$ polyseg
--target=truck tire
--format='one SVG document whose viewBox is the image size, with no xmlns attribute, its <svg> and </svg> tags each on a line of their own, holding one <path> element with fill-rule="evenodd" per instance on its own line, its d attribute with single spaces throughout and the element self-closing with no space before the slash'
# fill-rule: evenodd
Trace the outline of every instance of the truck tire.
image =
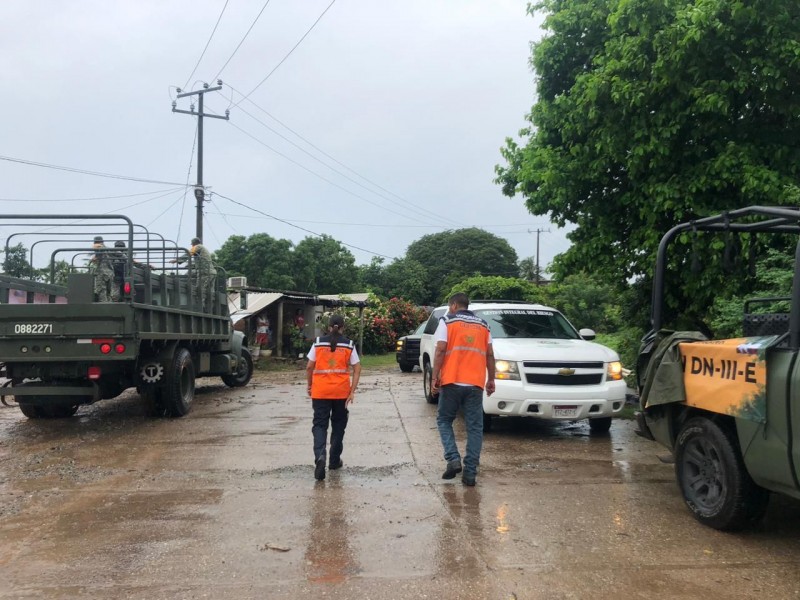
<svg viewBox="0 0 800 600">
<path fill-rule="evenodd" d="M 609 432 L 610 427 L 612 423 L 612 417 L 599 417 L 595 418 L 589 419 L 590 431 L 595 434 L 604 434 Z"/>
<path fill-rule="evenodd" d="M 405 373 L 409 373 L 413 371 L 414 367 L 414 365 L 415 364 L 402 361 L 400 362 L 399 363 L 399 367 L 401 371 Z"/>
<path fill-rule="evenodd" d="M 425 399 L 430 404 L 438 404 L 438 394 L 434 397 L 431 392 L 432 386 L 432 368 L 429 362 L 425 361 L 423 369 L 423 382 Z"/>
<path fill-rule="evenodd" d="M 45 418 L 40 406 L 35 404 L 19 402 L 18 405 L 20 409 L 24 416 L 30 419 L 34 419 Z"/>
<path fill-rule="evenodd" d="M 177 348 L 171 363 L 166 372 L 166 384 L 160 391 L 160 396 L 157 401 L 165 416 L 172 417 L 182 417 L 189 412 L 194 399 L 195 383 L 195 369 L 190 352 L 185 348 Z"/>
<path fill-rule="evenodd" d="M 250 380 L 252 376 L 254 367 L 252 357 L 250 353 L 246 348 L 242 348 L 241 356 L 238 362 L 236 373 L 223 375 L 221 377 L 224 383 L 230 387 L 241 387 L 246 385 Z"/>
<path fill-rule="evenodd" d="M 22 402 L 18 404 L 21 411 L 26 417 L 31 419 L 54 418 L 68 418 L 73 416 L 78 410 L 78 404 L 73 405 L 65 404 L 43 404 L 37 403 Z"/>
<path fill-rule="evenodd" d="M 735 432 L 705 417 L 696 417 L 686 423 L 678 435 L 675 446 L 675 468 L 677 480 L 687 506 L 699 522 L 716 529 L 732 531 L 741 529 L 760 520 L 765 513 L 770 493 L 754 483 L 744 465 Z"/>
</svg>

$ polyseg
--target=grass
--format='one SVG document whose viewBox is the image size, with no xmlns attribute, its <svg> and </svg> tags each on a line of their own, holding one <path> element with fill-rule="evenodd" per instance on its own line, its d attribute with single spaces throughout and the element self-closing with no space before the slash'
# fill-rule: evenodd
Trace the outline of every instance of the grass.
<svg viewBox="0 0 800 600">
<path fill-rule="evenodd" d="M 395 352 L 381 355 L 366 355 L 359 357 L 361 358 L 362 368 L 366 369 L 375 368 L 382 368 L 395 366 L 397 365 Z"/>
</svg>

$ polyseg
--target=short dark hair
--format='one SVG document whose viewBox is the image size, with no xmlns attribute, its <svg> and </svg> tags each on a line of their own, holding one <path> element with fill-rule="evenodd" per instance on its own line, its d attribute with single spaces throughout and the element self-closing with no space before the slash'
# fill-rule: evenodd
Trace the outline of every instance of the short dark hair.
<svg viewBox="0 0 800 600">
<path fill-rule="evenodd" d="M 469 299 L 466 293 L 459 292 L 454 294 L 449 298 L 448 305 L 454 304 L 459 307 L 468 308 L 469 306 Z"/>
<path fill-rule="evenodd" d="M 116 241 L 114 245 L 115 248 L 125 248 L 126 246 L 125 242 L 120 240 L 118 241 Z"/>
</svg>

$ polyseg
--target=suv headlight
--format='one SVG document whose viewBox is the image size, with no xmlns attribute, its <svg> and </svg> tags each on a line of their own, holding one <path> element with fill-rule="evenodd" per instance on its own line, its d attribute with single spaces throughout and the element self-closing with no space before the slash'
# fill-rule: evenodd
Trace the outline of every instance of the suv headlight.
<svg viewBox="0 0 800 600">
<path fill-rule="evenodd" d="M 404 340 L 397 340 L 396 343 L 396 351 L 402 351 L 404 344 Z"/>
<path fill-rule="evenodd" d="M 614 381 L 623 379 L 623 371 L 621 363 L 622 362 L 616 361 L 608 363 L 607 371 L 607 376 L 608 380 L 614 380 Z"/>
<path fill-rule="evenodd" d="M 505 380 L 520 380 L 520 376 L 516 362 L 503 360 L 497 360 L 495 365 L 496 367 L 496 379 Z"/>
</svg>

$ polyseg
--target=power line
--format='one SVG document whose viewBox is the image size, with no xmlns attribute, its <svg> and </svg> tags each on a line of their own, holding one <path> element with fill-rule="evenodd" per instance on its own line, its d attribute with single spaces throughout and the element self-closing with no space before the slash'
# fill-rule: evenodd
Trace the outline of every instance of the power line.
<svg viewBox="0 0 800 600">
<path fill-rule="evenodd" d="M 229 0 L 226 0 L 224 5 L 220 13 L 215 25 L 207 42 L 194 68 L 191 73 L 187 79 L 184 89 L 187 88 L 192 77 L 195 73 L 203 57 L 209 46 L 224 13 L 228 4 Z"/>
<path fill-rule="evenodd" d="M 317 237 L 322 237 L 322 234 L 313 231 L 303 227 L 294 224 L 289 221 L 279 218 L 235 200 L 227 196 L 220 194 L 217 192 L 212 192 L 212 194 L 230 201 L 235 204 L 262 215 L 290 226 L 297 229 L 313 235 Z M 368 250 L 354 245 L 339 241 L 342 245 L 377 256 L 393 260 L 395 260 L 395 257 L 391 257 L 386 255 Z"/>
<path fill-rule="evenodd" d="M 33 166 L 76 173 L 93 176 L 146 183 L 184 187 L 183 183 L 141 178 L 130 176 L 106 173 L 44 163 L 6 156 L 0 156 L 0 160 Z"/>
<path fill-rule="evenodd" d="M 391 198 L 372 189 L 364 185 L 355 179 L 328 164 L 310 152 L 275 129 L 245 110 L 240 108 L 240 111 L 259 123 L 267 129 L 299 150 L 311 158 L 340 176 L 368 192 L 394 204 L 396 201 Z M 404 201 L 412 206 L 436 219 L 446 223 L 448 222 L 455 223 L 450 220 L 424 208 L 408 201 Z"/>
<path fill-rule="evenodd" d="M 435 215 L 440 220 L 460 226 L 464 225 L 452 219 L 438 215 L 389 190 L 361 174 L 323 150 L 305 137 L 293 129 L 250 99 L 232 85 L 227 84 L 229 88 L 240 95 L 244 96 L 234 107 L 239 106 L 245 99 L 256 108 L 314 149 L 332 161 L 371 185 L 401 201 L 414 207 L 421 211 Z M 240 107 L 240 110 L 272 131 L 278 135 L 276 131 Z M 381 195 L 373 190 L 368 190 L 374 194 Z M 331 166 L 325 165 L 334 170 Z"/>
<path fill-rule="evenodd" d="M 334 182 L 313 170 L 296 161 L 285 154 L 277 150 L 243 129 L 234 123 L 229 121 L 229 124 L 243 133 L 258 143 L 292 163 L 318 178 L 350 195 L 355 197 L 375 207 L 402 217 L 407 220 L 413 220 L 404 214 L 390 209 L 380 205 L 340 185 Z"/>
<path fill-rule="evenodd" d="M 41 199 L 29 199 L 13 198 L 0 198 L 0 201 L 9 202 L 75 202 L 86 201 L 105 200 L 127 198 L 148 195 L 158 194 L 162 192 L 171 192 L 180 190 L 180 187 L 175 187 L 168 190 L 162 190 L 123 195 L 97 197 L 75 198 Z"/>
<path fill-rule="evenodd" d="M 267 75 L 262 81 L 258 84 L 245 96 L 234 107 L 245 100 L 251 95 L 264 83 L 269 79 L 272 75 L 289 57 L 294 51 L 304 40 L 316 26 L 337 0 L 332 0 L 330 3 L 298 41 L 281 60 Z"/>
<path fill-rule="evenodd" d="M 236 47 L 234 51 L 213 79 L 213 80 L 217 80 L 220 76 L 229 63 L 233 58 L 248 36 L 270 2 L 270 0 L 266 0 L 260 11 L 239 43 Z"/>
</svg>

